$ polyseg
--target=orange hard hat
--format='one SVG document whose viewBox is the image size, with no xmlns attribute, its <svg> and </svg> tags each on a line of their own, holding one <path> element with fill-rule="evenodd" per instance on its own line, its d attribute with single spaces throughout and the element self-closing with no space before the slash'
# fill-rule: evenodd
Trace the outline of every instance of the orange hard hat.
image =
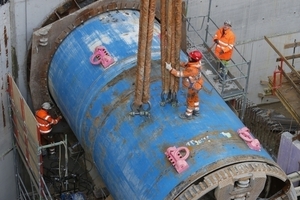
<svg viewBox="0 0 300 200">
<path fill-rule="evenodd" d="M 193 51 L 188 54 L 190 58 L 194 61 L 200 61 L 201 60 L 203 56 L 201 52 L 197 50 Z"/>
</svg>

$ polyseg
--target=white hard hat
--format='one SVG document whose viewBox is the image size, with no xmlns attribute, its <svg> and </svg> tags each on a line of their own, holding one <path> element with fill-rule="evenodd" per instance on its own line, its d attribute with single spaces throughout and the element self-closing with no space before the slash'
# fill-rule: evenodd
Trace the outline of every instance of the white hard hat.
<svg viewBox="0 0 300 200">
<path fill-rule="evenodd" d="M 230 20 L 227 20 L 224 22 L 224 26 L 226 24 L 230 26 L 231 28 L 232 25 Z"/>
<path fill-rule="evenodd" d="M 52 109 L 51 108 L 51 104 L 49 102 L 45 102 L 42 104 L 42 108 L 46 110 Z"/>
</svg>

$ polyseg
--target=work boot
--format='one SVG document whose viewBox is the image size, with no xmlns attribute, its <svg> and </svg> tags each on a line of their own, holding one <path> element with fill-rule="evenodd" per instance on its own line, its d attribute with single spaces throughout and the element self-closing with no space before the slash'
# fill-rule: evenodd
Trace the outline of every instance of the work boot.
<svg viewBox="0 0 300 200">
<path fill-rule="evenodd" d="M 200 114 L 199 110 L 193 110 L 192 115 L 194 116 L 198 116 Z"/>
<path fill-rule="evenodd" d="M 184 113 L 183 113 L 178 116 L 182 119 L 186 119 L 188 120 L 192 119 L 192 116 L 189 116 Z"/>
</svg>

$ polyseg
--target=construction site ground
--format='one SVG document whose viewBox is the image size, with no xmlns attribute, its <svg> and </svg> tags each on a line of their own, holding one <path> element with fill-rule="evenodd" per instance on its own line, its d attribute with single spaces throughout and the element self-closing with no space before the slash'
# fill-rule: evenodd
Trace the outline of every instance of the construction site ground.
<svg viewBox="0 0 300 200">
<path fill-rule="evenodd" d="M 277 74 L 276 79 L 274 82 L 274 77 L 272 76 L 269 77 L 269 83 L 274 90 L 274 91 L 276 95 L 279 99 L 281 103 L 291 116 L 300 124 L 300 102 L 299 85 L 300 81 L 298 77 L 292 72 L 293 73 L 285 73 L 281 74 L 281 78 L 280 79 L 280 74 Z"/>
<path fill-rule="evenodd" d="M 265 104 L 258 105 L 259 108 L 267 110 L 270 110 L 270 112 L 274 112 L 279 113 L 288 118 L 292 118 L 291 114 L 289 112 L 279 100 L 278 102 Z"/>
</svg>

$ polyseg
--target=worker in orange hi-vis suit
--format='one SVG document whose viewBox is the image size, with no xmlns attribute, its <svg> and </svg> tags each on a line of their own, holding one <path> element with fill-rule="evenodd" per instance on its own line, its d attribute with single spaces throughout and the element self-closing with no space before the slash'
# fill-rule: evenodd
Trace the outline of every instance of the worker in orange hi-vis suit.
<svg viewBox="0 0 300 200">
<path fill-rule="evenodd" d="M 182 82 L 183 86 L 187 88 L 188 89 L 187 96 L 187 105 L 186 112 L 182 114 L 180 114 L 180 118 L 185 119 L 191 119 L 193 115 L 196 116 L 199 114 L 199 99 L 198 92 L 202 89 L 203 81 L 203 80 L 201 76 L 201 61 L 202 57 L 203 57 L 201 52 L 197 50 L 193 51 L 188 54 L 190 60 L 186 63 L 182 62 L 179 64 L 185 69 L 181 71 L 178 71 L 170 66 L 172 65 L 168 63 L 166 63 L 166 69 L 170 71 L 172 75 L 176 76 L 177 77 L 183 77 Z"/>
<path fill-rule="evenodd" d="M 51 117 L 48 112 L 51 108 L 51 104 L 49 102 L 45 102 L 44 104 L 43 102 L 41 109 L 37 110 L 35 114 L 36 119 L 38 123 L 38 128 L 41 135 L 41 141 L 42 145 L 44 145 L 54 143 L 54 141 L 53 134 L 51 134 L 52 128 L 52 126 L 58 123 L 62 117 L 63 116 L 59 116 L 56 118 L 55 119 Z M 57 158 L 55 154 L 55 147 L 51 147 L 50 149 L 49 147 L 49 158 L 54 159 L 56 159 Z"/>
<path fill-rule="evenodd" d="M 216 43 L 215 52 L 216 57 L 220 59 L 221 62 L 220 65 L 221 72 L 220 75 L 221 76 L 220 83 L 225 83 L 223 82 L 227 79 L 228 67 L 228 63 L 231 59 L 233 52 L 235 40 L 235 35 L 233 31 L 231 29 L 232 26 L 230 21 L 226 20 L 224 23 L 224 26 L 217 30 L 212 40 Z M 220 76 L 215 76 L 217 77 L 214 77 L 214 80 L 218 80 Z"/>
</svg>

